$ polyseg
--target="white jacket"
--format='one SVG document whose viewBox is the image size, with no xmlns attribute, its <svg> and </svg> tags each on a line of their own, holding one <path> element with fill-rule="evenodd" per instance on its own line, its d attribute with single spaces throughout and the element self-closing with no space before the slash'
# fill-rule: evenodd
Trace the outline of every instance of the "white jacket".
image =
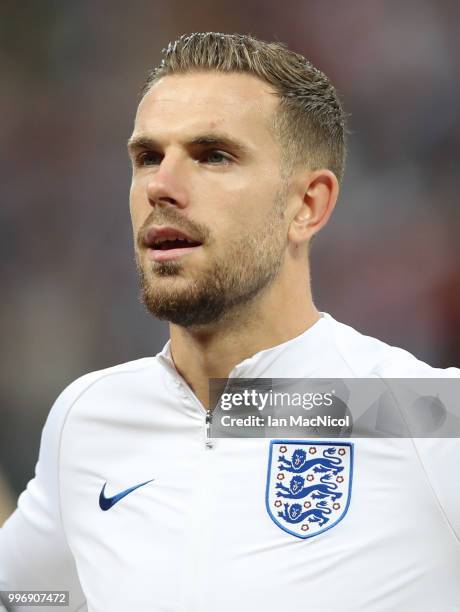
<svg viewBox="0 0 460 612">
<path fill-rule="evenodd" d="M 216 439 L 211 446 L 206 444 L 206 411 L 176 370 L 170 357 L 169 342 L 160 354 L 82 376 L 63 391 L 53 407 L 44 428 L 36 474 L 18 500 L 18 508 L 0 531 L 0 590 L 70 590 L 70 612 L 240 612 L 294 610 L 369 612 L 442 612 L 460 610 L 460 445 L 458 439 L 353 439 L 354 463 L 351 488 L 340 501 L 347 501 L 346 513 L 333 525 L 308 538 L 297 537 L 271 518 L 266 501 L 270 439 Z M 438 370 L 425 365 L 410 354 L 363 335 L 325 314 L 315 325 L 295 339 L 261 352 L 235 366 L 229 377 L 351 378 L 358 377 L 460 377 L 459 369 Z M 99 503 L 103 485 L 105 499 L 122 492 L 124 497 L 104 512 Z M 126 494 L 127 488 L 143 485 Z"/>
</svg>

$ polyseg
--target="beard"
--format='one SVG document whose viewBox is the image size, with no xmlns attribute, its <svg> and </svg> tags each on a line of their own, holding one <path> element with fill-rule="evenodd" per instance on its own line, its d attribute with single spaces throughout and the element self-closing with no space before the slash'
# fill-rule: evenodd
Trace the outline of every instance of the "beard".
<svg viewBox="0 0 460 612">
<path fill-rule="evenodd" d="M 136 252 L 136 261 L 141 291 L 141 298 L 148 311 L 157 318 L 184 327 L 194 327 L 207 325 L 224 320 L 251 303 L 262 291 L 270 286 L 276 278 L 280 270 L 287 241 L 287 236 L 283 221 L 284 217 L 285 199 L 284 192 L 279 192 L 275 198 L 273 207 L 267 216 L 262 227 L 245 235 L 240 235 L 221 256 L 215 257 L 205 269 L 201 271 L 199 277 L 186 281 L 180 288 L 183 264 L 179 261 L 151 262 L 152 274 L 148 274 L 140 262 Z M 176 227 L 184 227 L 182 222 L 179 226 L 177 213 L 171 211 L 167 218 L 163 217 L 161 221 L 165 223 L 176 223 Z M 193 225 L 193 235 L 210 236 L 206 227 Z M 163 284 L 161 278 L 171 279 L 171 284 L 167 281 Z M 202 248 L 213 241 L 207 240 Z"/>
</svg>

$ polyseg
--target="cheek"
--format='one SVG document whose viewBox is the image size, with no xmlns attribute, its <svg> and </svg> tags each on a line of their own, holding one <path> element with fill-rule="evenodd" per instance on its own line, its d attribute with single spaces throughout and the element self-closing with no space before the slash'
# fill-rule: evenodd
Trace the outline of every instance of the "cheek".
<svg viewBox="0 0 460 612">
<path fill-rule="evenodd" d="M 258 226 L 267 216 L 272 210 L 275 198 L 276 190 L 276 186 L 271 187 L 270 183 L 261 181 L 259 177 L 253 177 L 249 184 L 246 184 L 239 189 L 227 189 L 221 191 L 219 200 L 216 199 L 219 203 L 216 208 L 219 212 L 219 216 L 225 217 L 230 226 L 239 226 L 244 230 L 245 228 Z"/>
<path fill-rule="evenodd" d="M 272 207 L 272 201 L 257 201 L 247 198 L 234 206 L 230 206 L 225 209 L 216 210 L 212 220 L 209 224 L 213 235 L 221 245 L 227 245 L 230 250 L 234 248 L 240 248 L 242 242 L 244 243 L 245 239 L 259 238 L 261 233 L 267 233 L 267 223 L 272 217 L 271 209 Z"/>
<path fill-rule="evenodd" d="M 140 190 L 138 185 L 132 182 L 129 197 L 129 206 L 132 226 L 135 233 L 138 231 L 151 211 L 149 203 L 145 201 L 145 193 Z"/>
</svg>

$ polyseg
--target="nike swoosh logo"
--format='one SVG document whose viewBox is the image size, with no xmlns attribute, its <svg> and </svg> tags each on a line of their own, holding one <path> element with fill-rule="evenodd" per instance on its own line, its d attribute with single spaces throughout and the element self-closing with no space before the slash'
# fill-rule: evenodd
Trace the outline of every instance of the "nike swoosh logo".
<svg viewBox="0 0 460 612">
<path fill-rule="evenodd" d="M 149 480 L 131 487 L 111 497 L 105 497 L 105 488 L 107 483 L 104 484 L 100 493 L 99 500 L 99 505 L 102 511 L 106 511 L 113 507 L 116 503 L 135 490 L 153 481 L 154 479 Z"/>
</svg>

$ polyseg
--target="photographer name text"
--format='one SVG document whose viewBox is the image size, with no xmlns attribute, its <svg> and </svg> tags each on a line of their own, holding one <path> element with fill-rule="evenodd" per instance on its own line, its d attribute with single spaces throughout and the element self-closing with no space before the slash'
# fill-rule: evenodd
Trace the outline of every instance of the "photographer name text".
<svg viewBox="0 0 460 612">
<path fill-rule="evenodd" d="M 244 417 L 233 417 L 229 415 L 223 415 L 220 420 L 222 426 L 227 427 L 347 427 L 351 426 L 349 414 L 342 418 L 336 418 L 329 415 L 310 417 L 312 418 L 296 415 L 291 415 L 288 417 L 276 417 L 269 415 L 265 416 L 251 415 Z"/>
</svg>

